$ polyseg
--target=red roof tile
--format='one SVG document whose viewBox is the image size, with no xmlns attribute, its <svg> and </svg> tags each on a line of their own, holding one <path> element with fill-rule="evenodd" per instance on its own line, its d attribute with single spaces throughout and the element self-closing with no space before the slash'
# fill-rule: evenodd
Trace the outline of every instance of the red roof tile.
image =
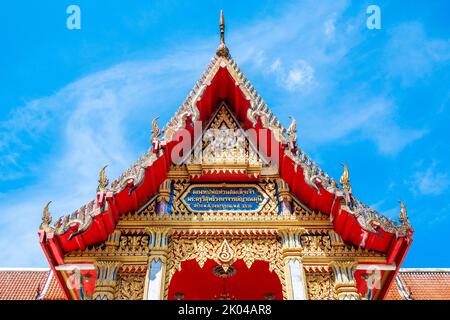
<svg viewBox="0 0 450 320">
<path fill-rule="evenodd" d="M 386 300 L 404 300 L 408 297 L 414 300 L 450 300 L 450 269 L 402 269 L 397 277 L 400 279 L 393 283 L 386 296 Z M 405 292 L 402 293 L 397 283 L 399 280 L 404 288 Z"/>
<path fill-rule="evenodd" d="M 38 298 L 49 300 L 54 300 L 65 299 L 64 295 L 55 277 L 51 277 L 50 282 L 46 288 L 46 285 L 51 273 L 50 269 L 11 269 L 9 270 L 0 270 L 0 300 L 34 300 Z"/>
<path fill-rule="evenodd" d="M 50 270 L 13 270 L 15 269 L 0 271 L 0 300 L 34 300 L 37 296 L 38 288 L 42 289 L 44 286 Z"/>
<path fill-rule="evenodd" d="M 60 286 L 56 277 L 52 276 L 51 280 L 50 278 L 50 283 L 47 290 L 42 294 L 45 296 L 41 297 L 45 300 L 66 300 L 65 294 L 64 293 Z"/>
<path fill-rule="evenodd" d="M 400 291 L 396 281 L 395 280 L 389 289 L 386 295 L 385 300 L 404 300 L 404 299 L 400 293 Z"/>
</svg>

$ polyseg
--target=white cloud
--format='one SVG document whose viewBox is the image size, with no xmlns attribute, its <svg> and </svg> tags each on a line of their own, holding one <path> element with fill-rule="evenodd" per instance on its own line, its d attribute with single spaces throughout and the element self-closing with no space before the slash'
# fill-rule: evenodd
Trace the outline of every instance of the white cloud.
<svg viewBox="0 0 450 320">
<path fill-rule="evenodd" d="M 270 69 L 276 77 L 278 83 L 280 87 L 292 92 L 297 91 L 304 91 L 308 92 L 314 87 L 315 83 L 315 79 L 314 75 L 315 71 L 313 67 L 309 65 L 306 61 L 300 60 L 296 61 L 290 66 L 286 68 L 282 65 L 281 59 L 277 58 L 272 64 Z"/>
<path fill-rule="evenodd" d="M 301 139 L 311 144 L 320 144 L 332 142 L 338 142 L 343 143 L 358 140 L 368 140 L 373 142 L 377 147 L 380 154 L 387 156 L 395 155 L 403 149 L 407 145 L 423 137 L 427 132 L 426 130 L 402 128 L 397 125 L 392 118 L 392 114 L 396 108 L 393 102 L 387 99 L 381 97 L 377 98 L 371 96 L 361 91 L 356 93 L 348 93 L 337 99 L 338 104 L 325 104 L 308 108 L 302 112 L 301 116 L 298 120 L 300 124 L 299 129 Z M 327 128 L 318 133 L 317 128 Z M 294 112 L 292 109 L 287 112 Z"/>
<path fill-rule="evenodd" d="M 22 141 L 23 137 L 36 136 L 47 137 L 50 131 L 48 144 L 59 144 L 57 154 L 37 153 L 33 160 L 37 165 L 23 159 L 27 154 L 29 148 L 5 144 L 0 147 L 3 159 L 14 156 L 8 165 L 23 168 L 27 172 L 30 167 L 37 166 L 40 172 L 36 175 L 39 183 L 14 190 L 3 192 L 0 207 L 0 266 L 37 266 L 46 264 L 38 243 L 37 232 L 44 204 L 53 199 L 51 210 L 54 218 L 71 212 L 80 207 L 95 196 L 98 172 L 102 165 L 109 164 L 108 175 L 112 180 L 134 162 L 149 146 L 150 124 L 151 120 L 159 113 L 165 119 L 175 111 L 183 96 L 187 94 L 189 85 L 201 72 L 208 60 L 204 52 L 186 52 L 158 60 L 145 60 L 119 64 L 103 71 L 94 73 L 68 85 L 51 96 L 35 100 L 16 110 L 10 119 L 1 125 L 3 136 L 8 136 L 9 141 Z M 148 132 L 133 133 L 136 127 L 142 128 L 148 122 Z M 16 155 L 9 154 L 10 149 L 18 150 Z M 184 63 L 187 59 L 191 60 L 189 64 Z M 143 147 L 139 141 L 145 141 Z M 175 90 L 180 93 L 171 94 Z"/>
<path fill-rule="evenodd" d="M 325 21 L 324 26 L 324 33 L 327 38 L 332 39 L 334 38 L 336 29 L 335 24 L 335 19 L 334 17 Z"/>
<path fill-rule="evenodd" d="M 231 51 L 238 54 L 241 65 L 256 77 L 261 74 L 266 87 L 279 92 L 280 99 L 266 100 L 276 113 L 297 115 L 301 139 L 315 145 L 334 141 L 363 140 L 372 141 L 382 155 L 396 155 L 408 145 L 424 136 L 428 132 L 420 128 L 412 128 L 402 127 L 397 124 L 396 104 L 388 90 L 380 94 L 367 87 L 370 82 L 359 84 L 347 82 L 358 71 L 353 68 L 352 50 L 360 45 L 365 38 L 367 30 L 359 18 L 345 16 L 350 3 L 346 1 L 336 1 L 321 4 L 316 1 L 307 1 L 300 4 L 296 3 L 286 9 L 281 17 L 269 19 L 261 19 L 262 22 L 230 35 Z M 260 52 L 264 53 L 265 66 L 259 57 Z M 327 128 L 319 133 L 316 128 Z M 345 88 L 341 83 L 350 83 Z M 264 92 L 260 92 L 263 97 L 267 97 Z M 258 63 L 254 62 L 256 55 Z"/>
<path fill-rule="evenodd" d="M 391 76 L 400 78 L 404 85 L 408 85 L 431 74 L 438 65 L 443 62 L 450 61 L 450 40 L 432 39 L 428 37 L 422 25 L 417 22 L 411 22 L 402 24 L 395 28 L 391 33 L 390 39 L 384 53 L 386 64 L 384 65 L 387 73 Z"/>
<path fill-rule="evenodd" d="M 410 189 L 414 194 L 419 194 L 427 196 L 436 196 L 445 193 L 450 185 L 450 179 L 447 173 L 439 172 L 436 168 L 436 163 L 432 163 L 430 167 L 425 170 L 416 172 L 413 177 L 411 181 L 409 181 Z"/>
</svg>

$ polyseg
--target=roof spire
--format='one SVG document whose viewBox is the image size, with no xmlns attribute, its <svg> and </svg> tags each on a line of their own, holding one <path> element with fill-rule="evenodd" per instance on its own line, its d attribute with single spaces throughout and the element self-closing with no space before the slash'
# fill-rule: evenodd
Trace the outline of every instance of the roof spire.
<svg viewBox="0 0 450 320">
<path fill-rule="evenodd" d="M 225 44 L 225 20 L 223 10 L 221 10 L 220 13 L 220 42 L 221 44 Z"/>
<path fill-rule="evenodd" d="M 229 51 L 225 44 L 225 20 L 223 10 L 221 10 L 220 13 L 220 43 L 216 51 L 217 56 L 222 57 L 228 57 L 229 55 Z"/>
</svg>

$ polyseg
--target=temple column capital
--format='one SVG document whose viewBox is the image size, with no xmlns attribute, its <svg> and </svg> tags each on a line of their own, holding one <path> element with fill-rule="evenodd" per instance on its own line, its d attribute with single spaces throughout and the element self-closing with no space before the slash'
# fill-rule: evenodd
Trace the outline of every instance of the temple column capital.
<svg viewBox="0 0 450 320">
<path fill-rule="evenodd" d="M 356 268 L 358 264 L 356 261 L 334 261 L 329 264 L 332 269 L 335 277 L 335 290 L 339 300 L 359 300 L 361 299 L 360 295 L 357 290 L 355 276 L 354 276 Z"/>
<path fill-rule="evenodd" d="M 97 278 L 95 284 L 95 289 L 93 297 L 94 300 L 114 300 L 114 295 L 115 289 L 117 282 L 117 277 L 118 271 L 122 264 L 116 261 L 95 261 L 94 264 L 97 274 Z"/>
<path fill-rule="evenodd" d="M 283 228 L 278 230 L 278 234 L 281 236 L 283 254 L 284 258 L 293 259 L 299 259 L 303 250 L 301 240 L 301 236 L 307 232 L 305 228 L 299 227 L 290 227 L 288 228 Z"/>
<path fill-rule="evenodd" d="M 165 260 L 167 256 L 168 250 L 168 244 L 169 238 L 172 232 L 173 231 L 169 228 L 155 227 L 157 228 L 147 228 L 146 231 L 149 236 L 148 248 L 149 246 L 149 261 L 154 260 Z"/>
</svg>

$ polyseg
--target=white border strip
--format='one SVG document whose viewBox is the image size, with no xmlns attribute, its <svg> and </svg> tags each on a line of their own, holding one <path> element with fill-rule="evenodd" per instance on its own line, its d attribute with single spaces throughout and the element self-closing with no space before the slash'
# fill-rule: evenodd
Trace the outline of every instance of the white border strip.
<svg viewBox="0 0 450 320">
<path fill-rule="evenodd" d="M 93 264 L 64 264 L 66 265 L 61 265 L 54 268 L 58 271 L 71 271 L 76 269 L 81 270 L 95 270 L 95 268 Z"/>
<path fill-rule="evenodd" d="M 396 270 L 396 264 L 388 265 L 367 264 L 359 264 L 356 268 L 356 270 L 379 270 L 388 271 L 392 271 Z"/>
</svg>

